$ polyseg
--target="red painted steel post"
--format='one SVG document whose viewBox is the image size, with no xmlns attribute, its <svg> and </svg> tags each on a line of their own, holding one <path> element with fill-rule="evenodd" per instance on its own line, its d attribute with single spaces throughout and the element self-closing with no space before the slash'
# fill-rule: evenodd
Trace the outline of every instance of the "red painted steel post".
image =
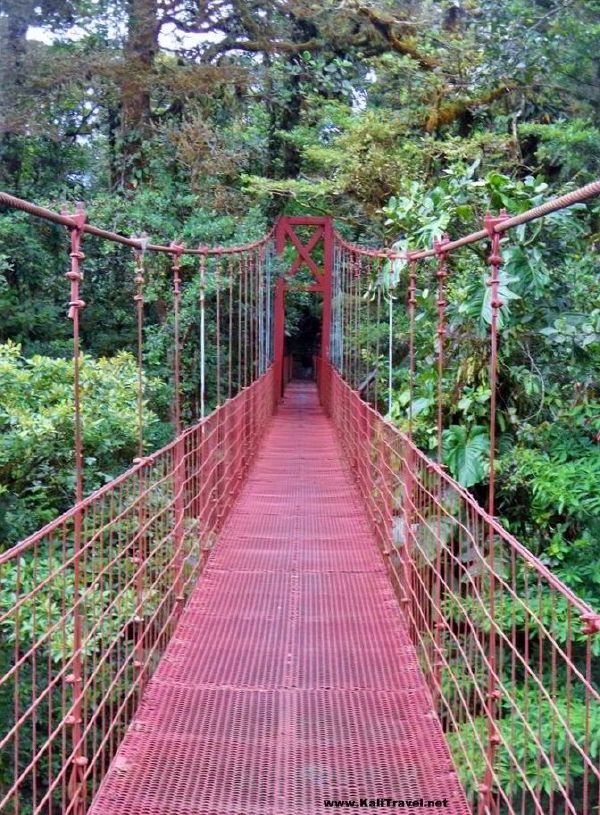
<svg viewBox="0 0 600 815">
<path fill-rule="evenodd" d="M 490 432 L 488 510 L 489 516 L 493 518 L 495 511 L 495 455 L 498 353 L 498 321 L 499 311 L 503 304 L 499 296 L 501 256 L 500 243 L 500 234 L 495 231 L 495 226 L 507 218 L 506 212 L 502 211 L 499 217 L 493 217 L 488 213 L 485 218 L 484 225 L 490 240 L 490 254 L 488 258 L 490 269 L 490 276 L 487 283 L 491 290 L 490 302 L 491 312 L 489 381 L 490 389 Z M 490 628 L 488 646 L 488 677 L 487 698 L 488 742 L 486 756 L 486 771 L 483 783 L 480 786 L 480 806 L 482 813 L 492 812 L 494 805 L 493 780 L 495 756 L 500 739 L 496 725 L 499 691 L 497 685 L 496 668 L 497 652 L 495 609 L 496 582 L 495 565 L 495 533 L 491 522 L 488 526 L 489 598 L 489 612 L 492 622 Z"/>
<path fill-rule="evenodd" d="M 323 271 L 321 284 L 322 290 L 322 313 L 321 344 L 318 387 L 321 398 L 321 403 L 328 413 L 327 399 L 322 398 L 322 391 L 328 392 L 330 373 L 330 349 L 332 306 L 332 280 L 334 256 L 334 231 L 332 218 L 326 218 L 323 230 Z"/>
<path fill-rule="evenodd" d="M 174 548 L 173 555 L 173 572 L 175 599 L 180 613 L 183 604 L 182 585 L 184 525 L 184 483 L 185 479 L 184 468 L 185 459 L 184 440 L 181 435 L 182 425 L 181 421 L 180 340 L 180 312 L 181 292 L 180 259 L 184 246 L 172 243 L 170 248 L 172 261 L 174 325 L 173 377 L 174 385 L 173 406 L 172 410 L 176 436 L 176 443 L 173 449 L 174 526 L 173 535 Z"/>
<path fill-rule="evenodd" d="M 600 636 L 600 614 L 595 612 L 588 612 L 581 615 L 582 633 L 586 635 L 585 656 L 584 729 L 584 751 L 589 756 L 591 741 L 597 733 L 592 733 L 592 710 L 595 703 L 592 699 L 592 689 L 594 685 L 592 662 L 592 653 L 593 643 L 592 638 Z M 587 761 L 584 766 L 583 781 L 583 806 L 582 815 L 591 815 L 590 801 L 600 801 L 600 778 L 596 778 L 596 790 L 590 794 L 590 769 Z"/>
<path fill-rule="evenodd" d="M 403 486 L 404 492 L 403 501 L 404 511 L 403 515 L 404 527 L 403 566 L 405 582 L 405 594 L 404 601 L 407 605 L 412 599 L 412 534 L 414 514 L 413 510 L 415 478 L 414 473 L 415 462 L 412 445 L 413 437 L 413 414 L 415 363 L 416 289 L 417 263 L 408 251 L 407 256 L 409 267 L 408 305 L 409 323 L 409 389 L 408 430 L 409 444 L 403 445 Z"/>
<path fill-rule="evenodd" d="M 285 315 L 285 279 L 280 276 L 276 281 L 273 307 L 274 313 L 273 327 L 274 371 L 274 408 L 276 408 L 283 394 L 283 369 L 284 347 Z M 278 255 L 282 254 L 286 246 L 288 225 L 284 216 L 277 221 L 275 233 L 275 248 Z"/>
<path fill-rule="evenodd" d="M 445 281 L 447 277 L 447 252 L 445 247 L 449 242 L 449 237 L 445 234 L 441 240 L 435 242 L 434 247 L 438 263 L 436 275 L 438 281 L 437 298 L 438 321 L 437 334 L 437 438 L 437 446 L 438 462 L 442 465 L 443 406 L 443 383 L 444 361 L 444 349 L 446 332 L 445 311 L 447 303 L 445 296 Z"/>
<path fill-rule="evenodd" d="M 200 256 L 198 273 L 199 279 L 199 294 L 198 305 L 200 321 L 200 345 L 199 349 L 200 359 L 200 419 L 204 421 L 205 415 L 206 389 L 205 360 L 205 338 L 206 270 L 207 262 L 206 247 L 198 247 L 199 251 L 204 252 Z M 199 479 L 194 475 L 194 491 L 198 496 L 198 516 L 195 520 L 199 523 L 199 527 L 203 530 L 210 525 L 210 515 L 212 507 L 212 471 L 208 467 L 209 476 Z M 206 437 L 206 423 L 202 422 L 197 429 L 195 436 L 195 449 L 192 458 L 196 468 L 201 472 L 204 468 L 204 463 L 209 457 L 210 443 Z"/>
<path fill-rule="evenodd" d="M 445 296 L 445 282 L 447 275 L 447 255 L 446 246 L 449 242 L 448 236 L 444 235 L 442 239 L 433 243 L 438 264 L 436 276 L 438 281 L 437 298 L 438 319 L 437 332 L 437 451 L 438 463 L 443 467 L 443 392 L 444 350 L 446 331 L 445 311 L 447 303 Z M 439 697 L 440 691 L 442 662 L 441 657 L 442 644 L 441 637 L 444 622 L 441 611 L 442 589 L 441 585 L 442 577 L 442 554 L 441 515 L 442 485 L 441 478 L 438 473 L 437 478 L 436 515 L 436 557 L 433 611 L 434 645 L 433 663 L 434 673 L 434 686 L 436 690 L 436 703 Z"/>
<path fill-rule="evenodd" d="M 276 407 L 283 394 L 283 373 L 284 351 L 285 304 L 285 291 L 286 287 L 284 278 L 280 277 L 276 280 L 274 306 L 274 396 L 274 407 Z"/>
<path fill-rule="evenodd" d="M 144 599 L 144 573 L 146 558 L 146 509 L 144 496 L 145 482 L 145 467 L 140 467 L 138 474 L 138 523 L 136 553 L 132 557 L 132 562 L 136 571 L 136 600 L 137 606 L 135 618 L 135 651 L 134 666 L 141 695 L 144 685 L 144 659 L 143 659 L 145 632 L 143 603 Z M 144 463 L 144 388 L 143 365 L 143 328 L 145 272 L 144 265 L 144 250 L 135 250 L 135 274 L 134 281 L 136 288 L 134 299 L 136 312 L 137 346 L 137 402 L 138 424 L 138 454 L 133 463 Z M 141 240 L 148 240 L 144 236 Z"/>
<path fill-rule="evenodd" d="M 82 732 L 83 704 L 84 704 L 82 687 L 83 679 L 82 649 L 83 629 L 81 556 L 82 546 L 82 512 L 79 508 L 74 517 L 73 544 L 74 548 L 73 567 L 73 599 L 72 672 L 64 679 L 72 688 L 72 709 L 65 723 L 71 726 L 72 751 L 71 756 L 72 766 L 68 785 L 68 789 L 74 815 L 83 815 L 86 807 L 85 768 L 88 762 Z M 80 285 L 83 278 L 80 265 L 85 256 L 81 249 L 81 241 L 86 215 L 81 204 L 73 218 L 77 223 L 70 233 L 70 270 L 65 274 L 70 283 L 69 317 L 73 326 L 73 373 L 75 484 L 75 499 L 78 506 L 83 498 L 83 436 L 80 385 L 81 373 L 80 340 L 80 311 L 86 306 L 80 295 Z"/>
</svg>

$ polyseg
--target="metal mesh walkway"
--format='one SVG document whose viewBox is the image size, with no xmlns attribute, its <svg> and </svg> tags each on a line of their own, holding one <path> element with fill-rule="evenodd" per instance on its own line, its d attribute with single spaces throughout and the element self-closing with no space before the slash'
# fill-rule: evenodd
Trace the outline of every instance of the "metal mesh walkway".
<svg viewBox="0 0 600 815">
<path fill-rule="evenodd" d="M 314 385 L 292 384 L 265 438 L 254 465 L 165 654 L 146 691 L 137 714 L 90 810 L 95 815 L 314 815 L 329 811 L 324 800 L 373 798 L 448 800 L 448 807 L 435 810 L 462 815 L 470 812 L 452 768 L 443 736 L 380 555 L 369 527 L 356 489 L 342 459 L 331 423 L 322 415 Z M 398 807 L 385 805 L 372 811 L 398 813 Z M 354 808 L 340 806 L 332 811 L 351 812 Z"/>
</svg>

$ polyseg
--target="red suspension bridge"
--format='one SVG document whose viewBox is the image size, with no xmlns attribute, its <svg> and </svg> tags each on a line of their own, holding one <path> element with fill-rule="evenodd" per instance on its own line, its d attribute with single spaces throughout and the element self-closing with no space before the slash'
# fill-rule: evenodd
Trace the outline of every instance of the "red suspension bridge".
<svg viewBox="0 0 600 815">
<path fill-rule="evenodd" d="M 59 214 L 2 193 L 0 203 L 65 226 L 70 234 L 69 315 L 73 325 L 75 504 L 69 511 L 0 556 L 1 577 L 11 588 L 9 605 L 0 608 L 0 635 L 12 658 L 0 677 L 0 692 L 8 718 L 0 735 L 0 811 L 16 815 L 69 813 L 103 815 L 315 815 L 328 809 L 388 812 L 417 805 L 454 814 L 593 815 L 599 811 L 600 691 L 594 669 L 600 654 L 600 617 L 495 520 L 494 465 L 501 238 L 513 228 L 600 193 L 598 182 L 515 217 L 486 217 L 483 230 L 455 241 L 442 239 L 429 251 L 403 253 L 362 248 L 344 241 L 327 217 L 283 217 L 261 241 L 234 248 L 163 246 L 92 227 L 82 211 Z M 84 291 L 82 242 L 89 237 L 121 243 L 133 249 L 138 342 L 139 455 L 127 472 L 85 497 L 80 339 Z M 448 258 L 467 244 L 487 241 L 489 269 L 490 484 L 485 510 L 441 465 Z M 414 444 L 412 414 L 404 434 L 377 412 L 392 392 L 381 364 L 374 376 L 359 340 L 361 326 L 392 322 L 392 294 L 374 283 L 400 263 L 406 263 L 410 401 L 419 351 L 415 341 L 419 264 L 431 257 L 437 286 L 437 457 L 429 458 Z M 143 361 L 145 266 L 151 252 L 171 258 L 175 439 L 151 455 L 145 450 Z M 322 303 L 321 347 L 316 362 L 316 383 L 293 382 L 284 342 L 285 293 L 296 288 L 316 293 Z M 179 310 L 195 256 L 200 324 L 200 394 L 197 423 L 182 428 L 182 342 Z M 213 345 L 215 410 L 207 412 L 206 343 Z M 369 341 L 378 360 L 394 349 L 382 347 L 380 330 Z M 207 303 L 215 322 L 207 325 Z"/>
</svg>

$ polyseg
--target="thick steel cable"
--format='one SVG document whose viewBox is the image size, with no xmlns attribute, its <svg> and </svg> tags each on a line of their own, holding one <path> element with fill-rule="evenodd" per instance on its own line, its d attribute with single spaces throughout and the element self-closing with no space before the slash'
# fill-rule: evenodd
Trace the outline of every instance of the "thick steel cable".
<svg viewBox="0 0 600 815">
<path fill-rule="evenodd" d="M 576 204 L 584 202 L 600 194 L 600 180 L 596 180 L 571 192 L 553 199 L 516 216 L 509 218 L 496 225 L 495 230 L 499 233 Z M 0 192 L 0 204 L 73 229 L 77 227 L 75 218 L 65 213 L 60 214 L 5 192 Z M 135 249 L 142 249 L 142 241 L 85 223 L 81 231 L 94 236 L 123 244 Z M 268 242 L 272 236 L 275 228 L 275 224 L 266 236 L 256 241 L 235 247 L 200 249 L 186 249 L 184 254 L 228 254 L 253 249 Z M 336 238 L 341 246 L 351 251 L 359 251 L 368 256 L 375 257 L 389 257 L 389 250 L 364 248 L 347 241 L 336 233 Z M 447 250 L 449 252 L 462 246 L 477 242 L 488 237 L 486 230 L 481 230 L 448 243 Z M 148 243 L 145 248 L 149 251 L 170 254 L 172 250 L 171 246 Z M 435 248 L 412 253 L 415 260 L 435 256 Z M 406 253 L 398 251 L 391 255 L 396 258 L 404 258 Z"/>
<path fill-rule="evenodd" d="M 553 199 L 517 215 L 503 220 L 495 225 L 494 231 L 500 234 L 522 224 L 531 222 L 552 213 L 586 201 L 600 195 L 600 180 L 596 180 L 571 192 Z M 448 242 L 445 251 L 450 252 L 467 245 L 488 239 L 487 229 L 483 229 Z M 343 239 L 340 235 L 336 233 L 337 240 L 350 251 L 359 251 L 366 256 L 386 257 L 389 250 L 381 249 L 371 249 L 359 246 Z M 411 257 L 415 260 L 435 257 L 435 247 L 427 249 L 411 252 Z M 402 251 L 393 251 L 391 256 L 402 260 L 406 257 L 406 253 Z"/>
<path fill-rule="evenodd" d="M 77 228 L 76 218 L 65 213 L 60 214 L 5 192 L 0 192 L 0 203 L 10 208 L 19 210 L 51 222 L 66 226 L 71 229 Z M 82 228 L 82 232 L 136 249 L 141 250 L 144 246 L 149 251 L 168 254 L 172 254 L 172 245 L 165 245 L 146 243 L 141 239 L 130 237 L 94 226 L 86 222 Z M 253 249 L 267 242 L 273 234 L 274 226 L 266 235 L 259 239 L 250 243 L 232 247 L 226 247 L 191 249 L 182 249 L 182 253 L 189 255 L 209 255 L 232 254 Z"/>
</svg>

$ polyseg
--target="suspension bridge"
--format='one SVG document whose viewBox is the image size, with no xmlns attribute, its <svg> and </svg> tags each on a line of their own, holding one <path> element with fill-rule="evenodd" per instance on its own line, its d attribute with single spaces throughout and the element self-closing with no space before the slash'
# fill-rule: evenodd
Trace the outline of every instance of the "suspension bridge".
<svg viewBox="0 0 600 815">
<path fill-rule="evenodd" d="M 75 815 L 290 815 L 427 808 L 459 815 L 594 815 L 599 812 L 600 772 L 598 765 L 600 617 L 495 519 L 496 399 L 503 240 L 514 228 L 599 194 L 600 181 L 514 217 L 488 215 L 480 231 L 452 241 L 444 237 L 428 250 L 404 253 L 347 243 L 327 217 L 281 217 L 263 239 L 240 247 L 192 248 L 119 235 L 89 224 L 84 211 L 56 213 L 2 192 L 0 203 L 66 228 L 70 237 L 69 306 L 73 335 L 75 503 L 66 513 L 0 556 L 1 578 L 12 587 L 9 604 L 0 608 L 1 641 L 11 657 L 0 673 L 0 811 L 15 815 L 71 813 Z M 85 495 L 81 325 L 85 293 L 83 244 L 90 240 L 112 241 L 131 249 L 138 345 L 139 450 L 131 468 L 92 494 Z M 449 258 L 473 243 L 486 247 L 489 295 L 490 479 L 485 507 L 451 477 L 441 462 Z M 152 453 L 144 443 L 144 331 L 147 264 L 150 256 L 167 257 L 172 285 L 173 441 Z M 412 405 L 420 349 L 415 341 L 421 269 L 436 285 L 437 449 L 429 457 L 414 443 Z M 405 263 L 409 398 L 408 431 L 403 433 L 381 415 L 391 392 L 393 296 L 376 282 Z M 311 292 L 320 300 L 322 318 L 314 381 L 295 381 L 284 338 L 286 295 L 295 289 Z M 193 284 L 198 290 L 200 385 L 197 421 L 183 427 L 181 299 Z M 358 338 L 366 336 L 373 357 L 387 360 L 372 376 L 370 358 Z M 205 359 L 212 352 L 210 400 Z"/>
</svg>

